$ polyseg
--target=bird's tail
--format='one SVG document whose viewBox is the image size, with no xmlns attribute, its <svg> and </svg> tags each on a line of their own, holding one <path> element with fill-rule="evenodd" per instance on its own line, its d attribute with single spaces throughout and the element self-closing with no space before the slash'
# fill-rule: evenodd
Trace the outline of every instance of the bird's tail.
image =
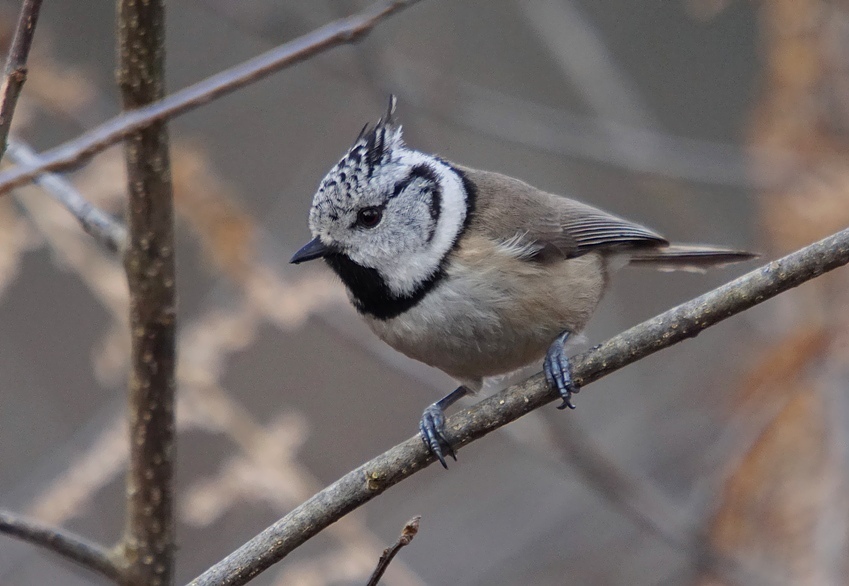
<svg viewBox="0 0 849 586">
<path fill-rule="evenodd" d="M 720 267 L 730 264 L 757 258 L 758 254 L 750 252 L 708 245 L 683 245 L 673 244 L 665 247 L 638 249 L 630 252 L 628 260 L 629 264 L 640 266 L 645 266 L 664 271 L 674 271 L 681 270 L 685 271 L 704 272 L 707 268 Z"/>
</svg>

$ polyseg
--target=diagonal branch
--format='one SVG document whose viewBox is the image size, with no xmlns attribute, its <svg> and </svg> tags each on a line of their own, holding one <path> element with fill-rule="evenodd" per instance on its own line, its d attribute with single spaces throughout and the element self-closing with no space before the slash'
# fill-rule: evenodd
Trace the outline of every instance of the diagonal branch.
<svg viewBox="0 0 849 586">
<path fill-rule="evenodd" d="M 94 543 L 63 529 L 54 527 L 8 512 L 0 510 L 0 533 L 5 534 L 25 542 L 36 545 L 115 581 L 119 581 L 120 573 L 113 561 L 109 551 Z"/>
<path fill-rule="evenodd" d="M 18 98 L 27 76 L 27 61 L 41 7 L 42 0 L 24 0 L 9 52 L 5 68 L 3 82 L 0 88 L 0 160 L 5 153 L 7 140 Z"/>
<path fill-rule="evenodd" d="M 264 78 L 286 67 L 296 64 L 330 48 L 358 41 L 384 19 L 398 11 L 414 4 L 420 0 L 385 0 L 376 3 L 359 14 L 330 23 L 294 40 L 159 100 L 122 114 L 78 137 L 43 153 L 38 163 L 17 166 L 0 174 L 0 195 L 29 182 L 42 173 L 64 171 L 79 165 L 91 157 L 135 132 L 152 124 L 180 115 Z"/>
<path fill-rule="evenodd" d="M 127 236 L 126 229 L 122 223 L 88 201 L 80 193 L 71 183 L 61 176 L 51 173 L 47 173 L 37 176 L 35 182 L 75 217 L 85 232 L 91 236 L 102 246 L 112 252 L 123 254 Z M 7 154 L 9 158 L 18 164 L 38 164 L 40 159 L 34 150 L 24 141 L 17 139 L 9 139 Z"/>
<path fill-rule="evenodd" d="M 729 283 L 634 327 L 573 359 L 573 378 L 579 386 L 585 386 L 616 370 L 688 338 L 694 337 L 706 328 L 829 271 L 849 263 L 849 228 L 783 258 L 767 264 Z M 244 584 L 337 520 L 435 461 L 418 436 L 405 441 L 349 473 L 311 498 L 194 580 L 192 586 L 234 586 Z M 457 449 L 556 399 L 556 393 L 549 389 L 542 374 L 537 374 L 524 382 L 509 388 L 451 417 L 447 422 L 446 437 Z"/>
<path fill-rule="evenodd" d="M 129 285 L 131 346 L 129 392 L 130 461 L 127 479 L 127 510 L 124 536 L 120 547 L 125 584 L 135 586 L 169 585 L 173 582 L 175 537 L 174 528 L 173 493 L 175 422 L 174 407 L 176 356 L 176 286 L 173 199 L 166 122 L 159 121 L 127 136 L 124 145 L 128 184 L 127 228 L 128 236 L 124 264 Z M 124 109 L 130 111 L 146 106 L 164 95 L 165 0 L 118 0 L 118 80 Z"/>
</svg>

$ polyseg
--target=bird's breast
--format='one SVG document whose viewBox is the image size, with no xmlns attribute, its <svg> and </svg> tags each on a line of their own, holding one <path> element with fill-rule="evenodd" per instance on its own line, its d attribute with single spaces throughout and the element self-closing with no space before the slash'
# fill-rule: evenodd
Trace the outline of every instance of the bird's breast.
<svg viewBox="0 0 849 586">
<path fill-rule="evenodd" d="M 550 343 L 564 330 L 578 332 L 584 327 L 602 295 L 605 280 L 601 257 L 592 254 L 546 266 L 501 253 L 491 243 L 471 241 L 454 253 L 446 266 L 446 275 L 416 305 L 392 319 L 382 320 L 366 317 L 371 329 L 390 346 L 412 358 L 438 368 L 460 380 L 475 380 L 513 371 L 541 359 Z"/>
</svg>

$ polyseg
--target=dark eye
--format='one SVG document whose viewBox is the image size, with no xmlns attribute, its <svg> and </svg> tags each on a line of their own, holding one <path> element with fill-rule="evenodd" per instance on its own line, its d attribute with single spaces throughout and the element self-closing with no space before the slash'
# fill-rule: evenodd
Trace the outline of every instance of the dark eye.
<svg viewBox="0 0 849 586">
<path fill-rule="evenodd" d="M 357 215 L 357 225 L 366 228 L 373 228 L 377 226 L 382 219 L 383 212 L 381 208 L 377 207 L 368 207 L 360 210 Z"/>
</svg>

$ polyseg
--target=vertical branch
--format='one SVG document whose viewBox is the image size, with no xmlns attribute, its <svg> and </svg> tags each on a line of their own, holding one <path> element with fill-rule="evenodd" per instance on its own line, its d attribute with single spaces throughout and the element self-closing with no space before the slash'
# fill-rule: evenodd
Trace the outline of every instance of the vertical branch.
<svg viewBox="0 0 849 586">
<path fill-rule="evenodd" d="M 166 127 L 162 120 L 127 136 L 124 145 L 127 168 L 129 197 L 127 214 L 128 240 L 125 259 L 130 295 L 130 318 L 132 341 L 129 389 L 130 465 L 127 482 L 128 509 L 122 550 L 127 584 L 152 586 L 173 582 L 174 525 L 173 514 L 173 491 L 175 360 L 175 275 L 172 191 Z M 162 98 L 164 94 L 164 41 L 165 27 L 164 0 L 118 0 L 118 78 L 124 111 L 142 107 Z"/>
<path fill-rule="evenodd" d="M 42 0 L 24 0 L 8 55 L 4 73 L 4 77 L 0 91 L 0 160 L 5 153 L 9 131 L 16 104 L 27 75 L 27 69 L 26 64 L 40 11 Z"/>
</svg>

